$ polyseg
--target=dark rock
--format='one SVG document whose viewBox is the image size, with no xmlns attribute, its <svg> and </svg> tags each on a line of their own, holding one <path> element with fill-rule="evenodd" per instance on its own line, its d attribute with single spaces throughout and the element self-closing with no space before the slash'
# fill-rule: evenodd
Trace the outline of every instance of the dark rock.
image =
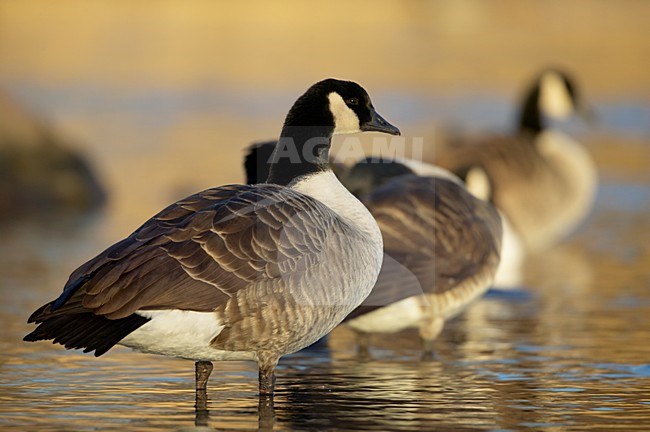
<svg viewBox="0 0 650 432">
<path fill-rule="evenodd" d="M 55 214 L 71 213 L 76 214 L 85 212 L 95 209 L 105 201 L 105 193 L 88 163 L 80 153 L 71 149 L 69 145 L 53 132 L 46 123 L 25 111 L 6 95 L 0 92 L 0 221 L 20 217 L 36 216 L 51 217 Z"/>
</svg>

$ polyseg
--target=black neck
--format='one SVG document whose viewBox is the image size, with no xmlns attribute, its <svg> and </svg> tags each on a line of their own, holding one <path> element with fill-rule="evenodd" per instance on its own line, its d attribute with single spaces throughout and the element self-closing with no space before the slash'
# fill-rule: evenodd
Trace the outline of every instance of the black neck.
<svg viewBox="0 0 650 432">
<path fill-rule="evenodd" d="M 334 129 L 334 118 L 329 106 L 328 94 L 332 91 L 330 87 L 337 83 L 332 80 L 324 80 L 314 85 L 299 97 L 287 114 L 280 137 L 271 158 L 271 165 L 267 182 L 287 186 L 302 176 L 329 170 L 329 150 Z"/>
<path fill-rule="evenodd" d="M 539 105 L 540 93 L 540 87 L 538 83 L 529 91 L 524 101 L 523 107 L 519 117 L 518 131 L 520 134 L 534 136 L 540 133 L 545 127 Z"/>
<path fill-rule="evenodd" d="M 333 126 L 291 126 L 286 124 L 271 156 L 269 175 L 265 182 L 283 185 L 288 185 L 300 177 L 329 170 L 329 152 L 333 130 Z"/>
</svg>

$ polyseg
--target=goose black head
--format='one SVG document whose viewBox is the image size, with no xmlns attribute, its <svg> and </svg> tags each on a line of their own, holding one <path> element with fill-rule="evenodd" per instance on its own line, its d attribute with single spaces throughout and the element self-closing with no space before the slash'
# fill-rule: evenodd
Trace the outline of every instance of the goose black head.
<svg viewBox="0 0 650 432">
<path fill-rule="evenodd" d="M 544 118 L 548 118 L 560 120 L 565 119 L 577 114 L 589 121 L 593 120 L 593 111 L 585 102 L 581 95 L 574 79 L 566 72 L 556 68 L 547 68 L 539 74 L 526 94 L 520 120 L 520 131 L 537 134 L 545 127 Z"/>
<path fill-rule="evenodd" d="M 270 162 L 275 148 L 278 141 L 272 140 L 270 141 L 256 142 L 251 144 L 246 150 L 246 153 L 244 159 L 244 167 L 247 184 L 253 184 L 264 183 L 268 177 L 271 166 Z"/>
<path fill-rule="evenodd" d="M 322 129 L 330 134 L 354 133 L 364 131 L 374 131 L 397 135 L 401 134 L 399 129 L 389 123 L 376 112 L 368 94 L 361 86 L 353 82 L 334 79 L 329 78 L 319 82 L 310 87 L 294 104 L 286 118 L 285 127 L 313 127 L 317 129 Z"/>
<path fill-rule="evenodd" d="M 362 87 L 353 82 L 330 79 L 326 79 L 313 85 L 294 103 L 287 116 L 279 139 L 272 154 L 267 182 L 284 185 L 288 185 L 302 177 L 330 169 L 329 152 L 332 135 L 368 131 L 373 131 L 399 135 L 399 129 L 387 122 L 376 112 L 368 94 Z"/>
</svg>

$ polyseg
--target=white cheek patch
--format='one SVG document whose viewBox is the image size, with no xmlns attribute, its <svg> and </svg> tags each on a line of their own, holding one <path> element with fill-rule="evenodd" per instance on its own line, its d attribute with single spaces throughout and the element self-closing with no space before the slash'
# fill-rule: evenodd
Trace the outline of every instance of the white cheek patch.
<svg viewBox="0 0 650 432">
<path fill-rule="evenodd" d="M 540 88 L 540 108 L 543 114 L 556 119 L 564 119 L 570 116 L 574 110 L 574 105 L 566 85 L 562 77 L 557 72 L 547 72 L 541 77 Z"/>
<path fill-rule="evenodd" d="M 328 95 L 330 110 L 334 118 L 335 128 L 333 134 L 343 134 L 360 132 L 360 125 L 359 118 L 353 110 L 349 108 L 340 95 L 335 92 L 333 92 Z"/>
</svg>

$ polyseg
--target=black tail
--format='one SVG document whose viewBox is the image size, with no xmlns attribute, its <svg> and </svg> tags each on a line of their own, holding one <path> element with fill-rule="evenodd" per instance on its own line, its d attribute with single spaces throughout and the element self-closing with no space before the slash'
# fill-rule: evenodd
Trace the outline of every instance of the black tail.
<svg viewBox="0 0 650 432">
<path fill-rule="evenodd" d="M 85 353 L 95 351 L 95 356 L 99 356 L 105 353 L 126 336 L 150 320 L 150 319 L 134 314 L 124 318 L 113 320 L 88 312 L 74 314 L 60 315 L 45 319 L 33 332 L 25 336 L 22 340 L 30 342 L 53 339 L 53 342 L 63 345 L 68 349 L 79 349 L 83 348 Z"/>
</svg>

